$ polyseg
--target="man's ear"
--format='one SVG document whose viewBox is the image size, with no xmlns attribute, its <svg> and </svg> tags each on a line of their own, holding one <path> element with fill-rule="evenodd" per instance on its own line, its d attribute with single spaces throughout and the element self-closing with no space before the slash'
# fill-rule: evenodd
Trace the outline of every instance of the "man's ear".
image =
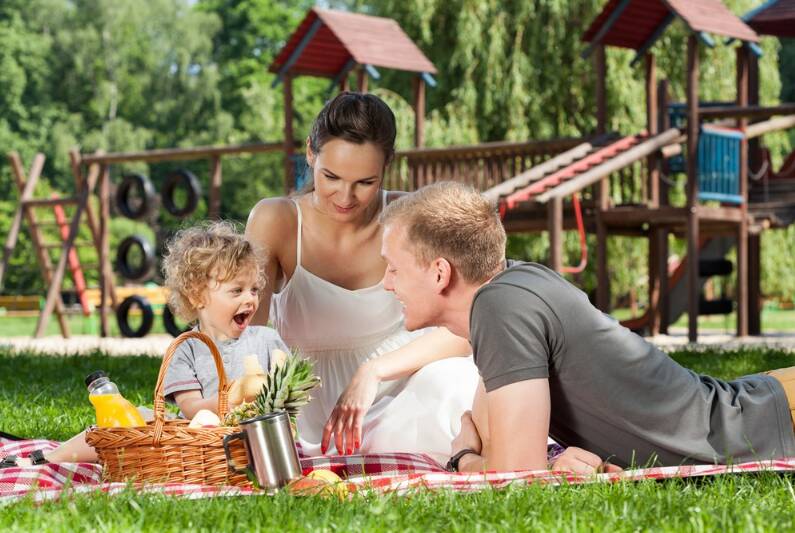
<svg viewBox="0 0 795 533">
<path fill-rule="evenodd" d="M 315 155 L 311 148 L 310 138 L 307 136 L 306 143 L 306 150 L 305 155 L 308 166 L 314 168 L 314 163 Z"/>
<path fill-rule="evenodd" d="M 448 260 L 444 258 L 436 258 L 432 264 L 434 274 L 436 278 L 435 281 L 437 293 L 441 293 L 447 289 L 452 282 L 453 271 L 452 270 L 452 266 Z"/>
</svg>

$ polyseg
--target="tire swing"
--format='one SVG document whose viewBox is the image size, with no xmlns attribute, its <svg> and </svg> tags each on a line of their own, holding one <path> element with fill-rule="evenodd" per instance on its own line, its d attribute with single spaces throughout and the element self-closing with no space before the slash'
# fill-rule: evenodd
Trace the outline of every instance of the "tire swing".
<svg viewBox="0 0 795 533">
<path fill-rule="evenodd" d="M 186 169 L 178 169 L 167 176 L 162 189 L 162 203 L 166 210 L 172 215 L 178 218 L 182 218 L 192 213 L 196 208 L 202 193 L 200 183 L 194 174 Z M 185 206 L 178 206 L 175 200 L 175 193 L 179 188 L 184 189 L 186 196 Z"/>
<path fill-rule="evenodd" d="M 147 240 L 139 235 L 133 235 L 125 238 L 120 244 L 117 250 L 116 261 L 116 265 L 117 269 L 124 278 L 133 281 L 140 281 L 146 278 L 152 270 L 155 264 L 155 256 L 153 248 Z M 141 258 L 137 265 L 132 264 L 129 256 L 131 251 L 134 247 L 138 248 Z"/>
<path fill-rule="evenodd" d="M 190 325 L 183 328 L 179 326 L 176 322 L 176 318 L 167 303 L 163 308 L 162 318 L 164 327 L 165 327 L 166 331 L 174 337 L 176 337 L 185 332 L 191 330 Z"/>
<path fill-rule="evenodd" d="M 140 338 L 146 336 L 152 328 L 154 321 L 154 313 L 151 305 L 145 297 L 138 295 L 131 295 L 123 300 L 116 310 L 116 315 L 118 326 L 122 335 L 128 338 Z M 139 307 L 142 317 L 140 325 L 134 330 L 129 322 L 129 318 L 130 312 L 133 307 Z"/>
<path fill-rule="evenodd" d="M 129 174 L 124 176 L 117 188 L 115 197 L 117 210 L 128 219 L 139 220 L 146 217 L 152 210 L 155 206 L 156 196 L 156 192 L 152 183 L 147 177 L 140 174 Z"/>
</svg>

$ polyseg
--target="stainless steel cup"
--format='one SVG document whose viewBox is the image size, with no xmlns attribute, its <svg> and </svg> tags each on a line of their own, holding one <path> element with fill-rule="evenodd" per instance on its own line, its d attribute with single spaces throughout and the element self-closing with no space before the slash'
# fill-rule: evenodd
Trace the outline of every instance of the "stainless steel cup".
<svg viewBox="0 0 795 533">
<path fill-rule="evenodd" d="M 302 475 L 301 468 L 287 413 L 280 411 L 245 420 L 240 423 L 242 431 L 227 436 L 222 440 L 229 468 L 236 473 L 253 474 L 260 488 L 268 490 L 276 490 Z M 229 445 L 233 440 L 243 440 L 247 451 L 248 467 L 244 470 L 235 464 L 231 457 Z"/>
</svg>

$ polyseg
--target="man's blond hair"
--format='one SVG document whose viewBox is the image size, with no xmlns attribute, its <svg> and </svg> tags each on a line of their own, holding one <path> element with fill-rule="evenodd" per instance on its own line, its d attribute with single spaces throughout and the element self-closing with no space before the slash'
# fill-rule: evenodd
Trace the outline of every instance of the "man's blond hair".
<svg viewBox="0 0 795 533">
<path fill-rule="evenodd" d="M 460 183 L 447 181 L 434 183 L 402 197 L 387 206 L 381 216 L 381 223 L 385 225 L 394 224 L 404 228 L 418 263 L 425 267 L 433 260 L 440 257 L 447 259 L 467 283 L 481 283 L 489 279 L 504 266 L 506 237 L 505 231 L 494 206 L 472 187 Z"/>
</svg>

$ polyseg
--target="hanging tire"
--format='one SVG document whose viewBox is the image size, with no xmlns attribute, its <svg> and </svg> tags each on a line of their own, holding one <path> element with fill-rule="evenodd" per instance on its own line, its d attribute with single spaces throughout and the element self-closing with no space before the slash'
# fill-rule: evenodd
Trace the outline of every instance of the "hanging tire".
<svg viewBox="0 0 795 533">
<path fill-rule="evenodd" d="M 137 220 L 144 218 L 151 212 L 155 205 L 156 197 L 156 192 L 152 183 L 146 176 L 139 174 L 129 174 L 124 176 L 117 188 L 115 197 L 117 210 L 124 216 L 130 219 Z M 134 190 L 140 198 L 140 204 L 136 206 L 132 201 L 132 194 Z"/>
<path fill-rule="evenodd" d="M 174 337 L 176 337 L 185 332 L 191 329 L 189 326 L 182 328 L 176 323 L 176 319 L 173 313 L 168 305 L 165 305 L 163 309 L 162 317 L 164 328 L 165 326 L 166 331 Z"/>
<path fill-rule="evenodd" d="M 151 305 L 145 297 L 138 295 L 131 295 L 123 300 L 116 310 L 117 323 L 121 333 L 124 337 L 133 338 L 138 338 L 143 337 L 151 331 L 154 321 L 154 313 Z M 136 330 L 130 326 L 129 319 L 130 311 L 134 306 L 140 308 L 142 315 L 141 323 Z"/>
<path fill-rule="evenodd" d="M 166 210 L 172 215 L 178 218 L 182 218 L 189 215 L 196 209 L 199 199 L 202 195 L 201 186 L 198 180 L 194 174 L 186 169 L 179 169 L 167 176 L 162 189 L 162 203 Z M 187 196 L 187 200 L 184 206 L 180 207 L 175 203 L 174 194 L 178 188 L 184 189 Z"/>
<path fill-rule="evenodd" d="M 126 279 L 133 281 L 142 281 L 150 275 L 154 267 L 156 261 L 153 247 L 145 238 L 139 235 L 133 235 L 124 239 L 120 244 L 117 250 L 116 261 L 116 267 L 118 272 Z M 141 262 L 137 265 L 131 264 L 129 254 L 134 247 L 138 248 L 142 257 Z"/>
</svg>

